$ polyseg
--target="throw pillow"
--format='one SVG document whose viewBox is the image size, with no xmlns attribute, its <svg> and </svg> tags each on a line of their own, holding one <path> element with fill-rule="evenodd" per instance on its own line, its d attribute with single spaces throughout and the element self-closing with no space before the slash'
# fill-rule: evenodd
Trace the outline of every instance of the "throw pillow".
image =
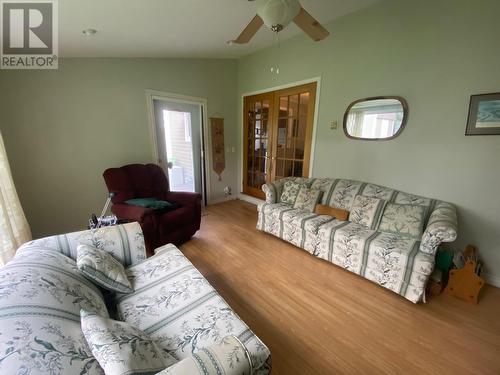
<svg viewBox="0 0 500 375">
<path fill-rule="evenodd" d="M 349 215 L 349 211 L 341 209 L 340 209 L 326 205 L 317 204 L 314 211 L 316 213 L 319 215 L 324 215 L 331 216 L 338 220 L 343 221 L 347 221 Z"/>
<path fill-rule="evenodd" d="M 304 187 L 300 187 L 299 191 L 295 200 L 294 207 L 309 212 L 314 212 L 315 207 L 320 199 L 323 192 L 320 190 L 311 189 Z"/>
<path fill-rule="evenodd" d="M 122 322 L 103 317 L 81 309 L 81 325 L 84 336 L 94 356 L 99 364 L 103 369 L 106 375 L 143 374 L 155 374 L 161 371 L 177 362 L 173 357 L 159 347 L 147 334 L 125 322 Z"/>
<path fill-rule="evenodd" d="M 280 200 L 283 203 L 294 204 L 300 189 L 300 188 L 305 185 L 295 182 L 291 181 L 288 181 L 284 183 Z"/>
<path fill-rule="evenodd" d="M 77 267 L 86 277 L 98 285 L 108 290 L 124 293 L 130 293 L 134 291 L 126 275 L 124 266 L 110 254 L 104 251 L 89 245 L 81 244 L 77 248 Z"/>
<path fill-rule="evenodd" d="M 426 206 L 408 205 L 389 203 L 386 207 L 381 220 L 378 230 L 384 232 L 395 233 L 417 239 L 421 239 L 424 228 L 424 223 L 427 210 Z"/>
<path fill-rule="evenodd" d="M 386 201 L 381 199 L 361 195 L 357 195 L 354 199 L 352 207 L 350 212 L 349 219 L 352 222 L 360 224 L 373 229 L 377 228 L 386 203 Z"/>
</svg>

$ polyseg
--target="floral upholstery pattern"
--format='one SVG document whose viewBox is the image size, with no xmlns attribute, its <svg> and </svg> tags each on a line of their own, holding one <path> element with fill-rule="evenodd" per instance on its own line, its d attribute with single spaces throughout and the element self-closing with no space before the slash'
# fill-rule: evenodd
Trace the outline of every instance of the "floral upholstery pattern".
<svg viewBox="0 0 500 375">
<path fill-rule="evenodd" d="M 306 211 L 310 212 L 314 212 L 315 207 L 323 193 L 321 190 L 310 189 L 305 187 L 301 187 L 298 193 L 294 204 L 294 208 L 297 208 Z"/>
<path fill-rule="evenodd" d="M 16 254 L 15 258 L 0 269 L 0 324 L 2 328 L 0 341 L 0 374 L 48 374 L 53 375 L 67 373 L 103 374 L 103 371 L 93 356 L 83 336 L 80 325 L 80 309 L 86 309 L 107 317 L 108 313 L 101 293 L 98 288 L 81 273 L 73 260 L 55 251 L 32 248 L 32 251 L 24 251 Z"/>
<path fill-rule="evenodd" d="M 319 215 L 295 208 L 290 204 L 277 202 L 276 195 L 266 193 L 266 202 L 258 205 L 258 216 L 257 229 L 267 232 L 306 250 L 313 255 L 328 261 L 366 278 L 397 293 L 415 303 L 422 301 L 426 285 L 435 265 L 435 253 L 441 242 L 450 242 L 455 240 L 457 235 L 457 219 L 455 207 L 448 203 L 402 192 L 382 186 L 350 180 L 323 178 L 312 178 L 301 182 L 324 193 L 320 203 L 352 211 L 348 221 L 339 221 L 329 216 Z M 279 190 L 280 181 L 262 186 L 265 191 Z M 417 227 L 411 216 L 422 217 L 422 228 L 417 236 Z M 363 208 L 364 212 L 358 212 L 357 199 L 361 203 L 372 202 Z M 393 215 L 393 209 L 406 211 L 408 215 Z M 376 218 L 385 216 L 384 222 Z"/>
<path fill-rule="evenodd" d="M 127 323 L 114 320 L 83 310 L 81 312 L 81 324 L 83 333 L 92 353 L 106 373 L 106 375 L 122 375 L 134 373 L 147 374 L 155 374 L 161 371 L 177 362 L 174 358 L 157 346 L 153 339 L 143 332 Z"/>
<path fill-rule="evenodd" d="M 385 206 L 386 205 L 386 201 L 376 198 L 357 195 L 354 199 L 350 213 L 349 218 L 350 221 L 356 223 L 361 224 L 370 228 L 373 229 L 377 227 Z"/>
<path fill-rule="evenodd" d="M 47 237 L 27 242 L 20 247 L 17 251 L 18 252 L 28 248 L 44 249 L 57 251 L 75 260 L 77 259 L 77 247 L 81 244 L 86 244 L 108 252 L 126 266 L 133 264 L 146 258 L 146 252 L 143 234 L 139 224 L 136 222 L 127 224 L 82 231 Z"/>
<path fill-rule="evenodd" d="M 378 230 L 380 231 L 404 235 L 408 236 L 412 238 L 420 239 L 423 233 L 423 229 L 427 208 L 423 206 L 398 204 L 389 203 L 385 209 Z"/>
<path fill-rule="evenodd" d="M 223 365 L 227 375 L 246 373 L 248 367 L 239 349 L 226 336 L 234 334 L 250 351 L 253 374 L 269 375 L 271 364 L 271 357 L 268 349 L 239 318 L 175 246 L 168 245 L 158 249 L 155 256 L 146 260 L 144 242 L 139 226 L 133 223 L 120 226 L 103 228 L 97 231 L 78 232 L 36 240 L 22 246 L 11 261 L 0 269 L 0 374 L 45 375 L 76 374 L 103 375 L 104 371 L 93 354 L 82 331 L 80 311 L 85 310 L 87 314 L 105 319 L 109 316 L 103 296 L 98 288 L 79 270 L 75 261 L 79 240 L 108 252 L 124 263 L 133 265 L 127 270 L 127 276 L 136 289 L 137 297 L 145 304 L 136 306 L 140 311 L 145 310 L 144 319 L 130 310 L 124 309 L 131 320 L 147 324 L 158 347 L 163 355 L 167 353 L 180 359 L 197 356 L 187 360 L 202 364 L 207 358 L 201 353 L 215 353 L 220 359 L 222 355 L 234 356 Z M 128 341 L 137 348 L 142 345 L 141 336 L 124 334 L 125 330 L 118 329 L 119 335 L 115 336 L 111 333 L 106 337 L 116 337 L 122 346 Z M 226 355 L 211 345 L 221 344 L 227 350 Z M 169 372 L 175 375 L 185 374 L 180 367 Z M 159 290 L 158 297 L 147 291 Z M 98 330 L 91 329 L 91 335 L 98 335 Z M 132 304 L 133 300 L 126 300 L 123 305 Z M 120 294 L 119 298 L 126 298 L 127 294 Z M 170 315 L 163 315 L 164 308 Z M 163 340 L 158 345 L 157 338 Z"/>
<path fill-rule="evenodd" d="M 234 373 L 240 375 L 252 375 L 252 369 L 249 354 L 244 345 L 234 336 L 228 336 L 222 339 L 221 343 L 204 348 L 191 356 L 186 358 L 161 372 L 157 375 L 214 375 Z"/>
<path fill-rule="evenodd" d="M 280 196 L 280 202 L 285 203 L 291 204 L 293 205 L 294 204 L 296 200 L 300 190 L 303 185 L 292 181 L 288 181 L 284 183 L 281 195 Z"/>
<path fill-rule="evenodd" d="M 457 236 L 457 216 L 455 208 L 451 204 L 444 202 L 439 202 L 436 206 L 435 210 L 431 214 L 422 238 L 422 243 L 420 249 L 424 253 L 432 255 L 436 253 L 437 249 L 441 242 L 451 242 L 455 240 Z"/>
<path fill-rule="evenodd" d="M 226 336 L 234 335 L 243 343 L 250 353 L 254 374 L 267 374 L 270 370 L 270 351 L 235 313 L 185 256 L 174 245 L 168 245 L 156 250 L 155 256 L 128 268 L 126 272 L 135 290 L 132 294 L 117 294 L 116 302 L 120 319 L 133 325 L 151 336 L 161 348 L 180 360 L 199 352 L 202 348 L 221 343 Z"/>
<path fill-rule="evenodd" d="M 126 276 L 124 267 L 119 261 L 115 259 L 108 253 L 89 245 L 79 245 L 77 248 L 77 268 L 88 278 L 100 286 L 108 290 L 125 293 L 129 293 L 133 291 L 130 283 Z"/>
</svg>

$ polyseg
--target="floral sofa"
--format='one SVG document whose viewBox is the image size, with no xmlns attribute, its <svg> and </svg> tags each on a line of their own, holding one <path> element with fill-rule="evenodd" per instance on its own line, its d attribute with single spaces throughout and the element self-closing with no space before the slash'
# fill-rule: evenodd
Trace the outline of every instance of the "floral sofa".
<svg viewBox="0 0 500 375">
<path fill-rule="evenodd" d="M 92 311 L 102 316 L 125 321 L 147 333 L 163 351 L 174 357 L 177 362 L 161 373 L 174 375 L 195 374 L 194 368 L 205 374 L 268 374 L 270 370 L 270 352 L 182 253 L 172 244 L 156 249 L 155 255 L 147 259 L 143 235 L 137 222 L 123 225 L 49 237 L 29 242 L 19 248 L 14 259 L 0 269 L 0 374 L 104 374 L 103 370 L 93 356 L 82 332 L 80 310 Z M 127 276 L 135 290 L 130 294 L 105 293 L 80 273 L 75 262 L 77 244 L 88 244 L 108 252 L 125 265 Z M 119 336 L 118 341 L 130 338 Z"/>
<path fill-rule="evenodd" d="M 415 303 L 422 301 L 425 297 L 426 284 L 434 268 L 436 251 L 441 242 L 450 242 L 455 240 L 457 235 L 457 218 L 454 206 L 445 202 L 406 193 L 385 187 L 353 180 L 326 178 L 286 178 L 270 184 L 265 184 L 262 188 L 266 195 L 266 202 L 259 205 L 257 229 L 267 232 L 306 250 L 313 255 L 333 263 L 370 280 L 397 293 Z M 349 221 L 339 221 L 330 216 L 321 215 L 294 208 L 291 204 L 280 202 L 284 184 L 288 181 L 297 182 L 309 188 L 322 191 L 321 200 L 317 203 L 350 211 Z M 359 194 L 361 199 L 373 199 L 380 203 L 380 214 L 386 216 L 392 215 L 393 227 L 382 226 L 380 221 L 375 221 L 369 226 L 359 224 L 359 210 L 354 216 L 351 209 Z M 423 212 L 422 223 L 422 232 L 419 237 L 402 235 L 401 230 L 413 223 L 406 223 L 407 218 L 389 210 L 395 208 Z"/>
</svg>

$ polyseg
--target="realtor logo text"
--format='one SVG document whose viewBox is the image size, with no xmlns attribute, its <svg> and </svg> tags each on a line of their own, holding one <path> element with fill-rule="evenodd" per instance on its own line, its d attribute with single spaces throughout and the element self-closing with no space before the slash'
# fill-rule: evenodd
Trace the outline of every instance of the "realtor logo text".
<svg viewBox="0 0 500 375">
<path fill-rule="evenodd" d="M 57 1 L 51 0 L 33 0 L 29 2 L 10 0 L 0 0 L 1 40 L 0 68 L 5 69 L 58 69 L 58 57 Z"/>
</svg>

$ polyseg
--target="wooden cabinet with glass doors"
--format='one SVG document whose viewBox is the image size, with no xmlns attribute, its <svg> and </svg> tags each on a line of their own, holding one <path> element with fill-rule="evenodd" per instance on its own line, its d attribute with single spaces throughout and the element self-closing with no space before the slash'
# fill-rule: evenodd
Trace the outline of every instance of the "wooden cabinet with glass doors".
<svg viewBox="0 0 500 375">
<path fill-rule="evenodd" d="M 260 198 L 265 197 L 260 187 L 265 183 L 270 182 L 289 176 L 308 177 L 314 116 L 316 91 L 316 82 L 306 85 L 250 96 L 244 98 L 244 138 L 243 193 Z"/>
</svg>

